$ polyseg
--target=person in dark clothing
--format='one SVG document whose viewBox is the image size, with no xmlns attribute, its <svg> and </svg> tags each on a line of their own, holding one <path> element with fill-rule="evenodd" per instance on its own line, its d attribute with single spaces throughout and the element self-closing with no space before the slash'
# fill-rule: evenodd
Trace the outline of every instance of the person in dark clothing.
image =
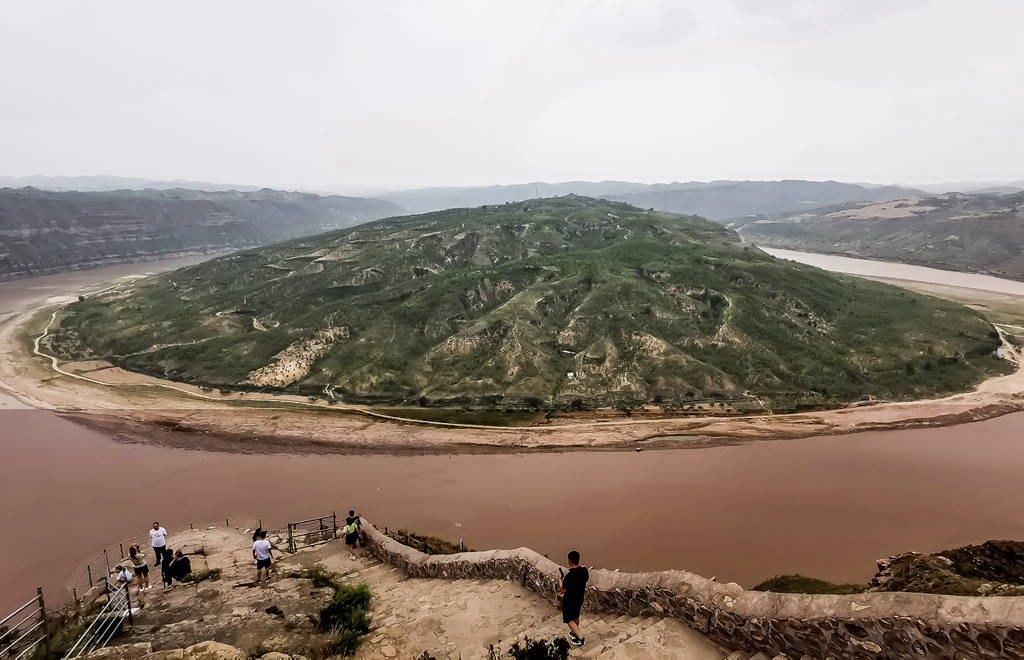
<svg viewBox="0 0 1024 660">
<path fill-rule="evenodd" d="M 354 510 L 350 510 L 347 518 L 346 516 L 346 523 L 342 530 L 345 542 L 349 549 L 350 559 L 356 560 L 355 550 L 359 539 L 359 532 L 361 525 L 361 521 L 358 515 L 356 515 Z"/>
<path fill-rule="evenodd" d="M 174 554 L 174 558 L 171 567 L 171 576 L 174 580 L 181 581 L 188 575 L 191 573 L 191 566 L 190 559 L 187 557 L 179 550 Z"/>
<path fill-rule="evenodd" d="M 163 591 L 167 591 L 168 589 L 172 588 L 173 576 L 172 568 L 173 560 L 168 551 L 168 555 L 164 559 L 161 566 L 161 576 L 163 584 Z"/>
<path fill-rule="evenodd" d="M 568 555 L 569 571 L 563 574 L 561 568 L 559 570 L 560 576 L 558 584 L 558 591 L 563 594 L 562 605 L 562 614 L 563 622 L 567 624 L 570 630 L 569 637 L 570 643 L 575 646 L 581 646 L 585 643 L 585 639 L 581 634 L 579 623 L 587 584 L 589 580 L 589 573 L 588 569 L 579 565 L 581 557 L 579 551 L 573 550 Z"/>
</svg>

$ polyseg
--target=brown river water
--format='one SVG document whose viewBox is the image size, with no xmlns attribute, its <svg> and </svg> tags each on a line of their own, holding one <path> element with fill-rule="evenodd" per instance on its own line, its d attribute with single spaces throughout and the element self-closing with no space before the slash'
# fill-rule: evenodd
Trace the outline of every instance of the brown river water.
<svg viewBox="0 0 1024 660">
<path fill-rule="evenodd" d="M 907 550 L 931 551 L 994 538 L 1024 538 L 1021 477 L 1024 471 L 1023 413 L 970 424 L 935 429 L 877 432 L 684 450 L 467 455 L 242 455 L 120 443 L 49 412 L 29 409 L 0 394 L 0 525 L 5 537 L 0 554 L 0 613 L 30 598 L 39 584 L 57 601 L 67 577 L 83 557 L 120 538 L 143 534 L 154 518 L 170 529 L 241 513 L 262 518 L 269 525 L 354 507 L 374 522 L 464 541 L 474 548 L 529 546 L 559 561 L 570 548 L 581 549 L 586 564 L 628 571 L 681 568 L 750 586 L 774 574 L 796 572 L 837 581 L 864 580 L 872 574 L 875 558 Z M 71 291 L 83 283 L 156 268 L 152 263 L 0 284 L 0 313 Z"/>
</svg>

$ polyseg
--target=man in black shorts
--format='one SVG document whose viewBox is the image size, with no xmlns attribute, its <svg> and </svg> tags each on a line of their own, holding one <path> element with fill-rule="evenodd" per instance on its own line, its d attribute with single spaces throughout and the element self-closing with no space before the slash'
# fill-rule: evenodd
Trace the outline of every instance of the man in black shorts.
<svg viewBox="0 0 1024 660">
<path fill-rule="evenodd" d="M 252 545 L 253 556 L 256 561 L 257 573 L 257 577 L 256 584 L 259 585 L 264 579 L 269 582 L 269 574 L 272 558 L 272 547 L 270 542 L 266 538 L 267 534 L 266 531 L 260 530 L 257 540 Z"/>
<path fill-rule="evenodd" d="M 563 622 L 567 624 L 570 630 L 569 639 L 570 643 L 575 646 L 582 646 L 585 642 L 579 627 L 579 620 L 584 600 L 585 591 L 589 578 L 589 573 L 588 569 L 579 565 L 581 557 L 579 551 L 573 550 L 568 555 L 569 571 L 563 575 L 560 573 L 558 588 L 563 595 L 562 606 L 562 614 Z"/>
</svg>

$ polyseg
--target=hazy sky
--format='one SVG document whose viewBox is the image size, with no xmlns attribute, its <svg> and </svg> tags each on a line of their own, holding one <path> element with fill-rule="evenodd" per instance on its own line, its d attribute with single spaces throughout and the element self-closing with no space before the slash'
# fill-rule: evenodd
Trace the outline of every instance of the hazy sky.
<svg viewBox="0 0 1024 660">
<path fill-rule="evenodd" d="M 0 174 L 109 174 L 281 186 L 343 189 L 607 178 L 652 181 L 728 178 L 799 178 L 910 182 L 1024 178 L 1024 1 L 1020 0 L 591 0 L 285 2 L 5 0 L 0 12 Z"/>
</svg>

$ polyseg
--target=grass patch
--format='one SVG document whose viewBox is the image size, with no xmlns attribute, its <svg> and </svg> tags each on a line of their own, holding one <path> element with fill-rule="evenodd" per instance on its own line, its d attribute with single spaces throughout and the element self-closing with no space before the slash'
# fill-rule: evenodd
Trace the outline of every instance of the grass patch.
<svg viewBox="0 0 1024 660">
<path fill-rule="evenodd" d="M 354 655 L 361 645 L 365 636 L 370 630 L 370 623 L 368 613 L 371 597 L 371 592 L 366 584 L 348 585 L 339 583 L 335 576 L 319 567 L 314 566 L 299 573 L 291 573 L 287 576 L 309 579 L 315 587 L 331 587 L 334 591 L 330 602 L 319 613 L 318 628 L 332 637 L 326 647 L 327 655 L 338 655 L 348 657 Z M 268 613 L 277 614 L 268 608 Z"/>
<path fill-rule="evenodd" d="M 866 589 L 866 585 L 854 584 L 837 584 L 814 578 L 795 574 L 776 576 L 764 581 L 753 587 L 753 590 L 780 593 L 815 594 L 836 594 L 840 595 L 861 593 Z"/>
<path fill-rule="evenodd" d="M 461 549 L 458 544 L 438 537 L 418 533 L 405 529 L 401 529 L 393 533 L 399 541 L 424 552 L 428 554 L 456 554 L 462 552 L 469 552 L 473 549 L 467 548 Z"/>
<path fill-rule="evenodd" d="M 182 580 L 184 582 L 196 584 L 208 580 L 219 580 L 222 574 L 222 570 L 218 568 L 193 572 L 185 576 Z"/>
</svg>

